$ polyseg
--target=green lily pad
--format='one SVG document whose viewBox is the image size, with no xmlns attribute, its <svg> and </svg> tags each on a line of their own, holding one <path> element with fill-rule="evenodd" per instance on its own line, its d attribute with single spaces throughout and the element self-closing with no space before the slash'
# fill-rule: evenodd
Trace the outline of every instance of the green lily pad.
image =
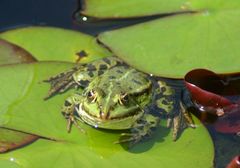
<svg viewBox="0 0 240 168">
<path fill-rule="evenodd" d="M 20 168 L 20 164 L 19 166 L 15 161 L 14 163 L 14 159 L 13 158 L 9 160 L 0 160 L 0 167 L 7 168 Z"/>
<path fill-rule="evenodd" d="M 85 0 L 81 3 L 83 4 L 83 8 L 80 12 L 81 14 L 93 17 L 100 18 L 120 18 L 133 17 L 146 16 L 159 14 L 163 13 L 182 12 L 188 10 L 188 6 L 187 6 L 189 1 L 181 0 L 172 0 L 171 3 L 169 1 L 165 0 L 130 0 L 132 1 L 126 0 L 117 1 L 107 0 Z"/>
<path fill-rule="evenodd" d="M 6 31 L 0 34 L 0 38 L 4 39 L 17 45 L 20 46 L 32 54 L 37 60 L 42 61 L 51 60 L 64 61 L 77 62 L 81 61 L 82 62 L 86 62 L 101 58 L 107 56 L 112 55 L 108 51 L 99 45 L 97 43 L 95 38 L 89 35 L 82 33 L 70 30 L 58 28 L 48 27 L 26 27 L 24 28 L 20 28 Z"/>
<path fill-rule="evenodd" d="M 221 0 L 217 0 L 209 1 L 205 0 L 193 1 L 188 1 L 188 4 L 192 10 L 197 11 L 194 13 L 188 13 L 175 15 L 163 18 L 129 27 L 103 33 L 99 35 L 98 39 L 120 57 L 132 66 L 143 71 L 160 76 L 176 78 L 182 78 L 189 71 L 193 69 L 200 68 L 209 69 L 217 73 L 230 73 L 240 71 L 239 65 L 240 59 L 239 41 L 240 37 L 240 24 L 239 20 L 240 14 L 240 3 L 234 0 L 227 1 Z"/>
<path fill-rule="evenodd" d="M 50 86 L 42 81 L 53 75 L 70 68 L 74 64 L 55 62 L 41 62 L 32 64 L 23 64 L 0 67 L 0 73 L 1 85 L 0 92 L 2 96 L 0 98 L 0 126 L 15 129 L 40 136 L 44 138 L 37 141 L 23 148 L 4 154 L 0 154 L 0 165 L 4 162 L 9 161 L 20 165 L 26 168 L 31 167 L 37 168 L 44 167 L 108 167 L 112 166 L 117 167 L 142 167 L 151 165 L 153 167 L 185 167 L 183 168 L 197 167 L 201 168 L 212 167 L 213 163 L 213 145 L 210 137 L 204 126 L 195 118 L 195 122 L 199 126 L 195 129 L 186 129 L 179 140 L 173 143 L 170 131 L 162 126 L 160 126 L 152 138 L 134 146 L 130 149 L 126 146 L 112 143 L 118 140 L 120 132 L 102 130 L 93 128 L 80 122 L 81 126 L 86 132 L 85 134 L 73 126 L 71 133 L 67 133 L 66 126 L 66 121 L 60 112 L 60 109 L 64 100 L 73 90 L 67 92 L 63 94 L 55 96 L 46 101 L 42 100 L 47 93 Z M 11 76 L 11 78 L 6 78 L 6 76 Z"/>
<path fill-rule="evenodd" d="M 35 62 L 36 60 L 32 55 L 25 50 L 18 46 L 1 39 L 0 40 L 0 65 L 12 64 L 19 63 L 28 63 Z M 9 151 L 20 147 L 30 143 L 34 141 L 38 138 L 37 136 L 13 130 L 6 129 L 4 128 L 0 128 L 0 153 Z M 1 163 L 0 166 L 1 168 Z"/>
<path fill-rule="evenodd" d="M 4 40 L 0 39 L 0 65 L 9 64 L 18 63 L 31 62 L 35 62 L 36 60 L 32 55 L 25 50 L 18 46 L 10 43 Z"/>
</svg>

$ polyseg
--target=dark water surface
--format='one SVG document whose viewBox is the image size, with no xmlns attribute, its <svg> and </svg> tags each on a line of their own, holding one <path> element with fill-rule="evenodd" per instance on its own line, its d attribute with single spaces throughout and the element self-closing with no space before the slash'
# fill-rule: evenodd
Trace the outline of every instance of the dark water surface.
<svg viewBox="0 0 240 168">
<path fill-rule="evenodd" d="M 150 17 L 138 19 L 131 19 L 118 21 L 97 21 L 76 23 L 75 16 L 74 12 L 80 8 L 80 1 L 76 0 L 0 0 L 0 31 L 2 31 L 14 28 L 32 25 L 37 26 L 41 25 L 52 26 L 76 30 L 93 35 L 95 35 L 99 33 L 110 29 L 122 27 L 128 25 L 136 24 L 137 23 L 156 18 L 157 17 Z M 230 135 L 222 134 L 215 132 L 211 125 L 208 125 L 208 128 L 211 134 L 216 147 L 216 151 L 215 168 L 224 168 L 227 163 L 236 155 L 240 154 L 240 138 L 235 135 Z"/>
</svg>

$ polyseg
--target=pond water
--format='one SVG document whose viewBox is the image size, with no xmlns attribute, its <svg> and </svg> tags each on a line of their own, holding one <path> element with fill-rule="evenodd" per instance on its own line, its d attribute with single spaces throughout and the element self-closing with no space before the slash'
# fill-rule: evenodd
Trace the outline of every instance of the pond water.
<svg viewBox="0 0 240 168">
<path fill-rule="evenodd" d="M 49 1 L 45 0 L 38 1 L 34 0 L 26 0 L 18 1 L 0 0 L 0 31 L 4 31 L 10 29 L 30 25 L 42 25 L 53 26 L 76 30 L 93 35 L 95 35 L 103 31 L 107 30 L 121 27 L 134 24 L 155 18 L 153 17 L 138 19 L 122 20 L 117 22 L 115 21 L 97 21 L 92 20 L 85 22 L 83 17 L 78 16 L 78 21 L 82 19 L 82 22 L 78 22 L 74 19 L 76 18 L 74 12 L 80 8 L 79 1 L 75 0 L 53 0 Z M 222 168 L 236 155 L 240 154 L 240 137 L 234 135 L 217 133 L 211 124 L 207 124 L 207 127 L 214 141 L 216 150 L 215 163 L 215 168 Z"/>
</svg>

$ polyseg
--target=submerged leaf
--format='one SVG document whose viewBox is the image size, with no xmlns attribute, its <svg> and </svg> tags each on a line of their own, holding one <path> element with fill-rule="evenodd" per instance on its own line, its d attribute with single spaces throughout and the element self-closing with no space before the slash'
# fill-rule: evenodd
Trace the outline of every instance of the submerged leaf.
<svg viewBox="0 0 240 168">
<path fill-rule="evenodd" d="M 229 109 L 224 116 L 219 117 L 217 121 L 214 124 L 215 129 L 219 132 L 223 133 L 240 134 L 240 106 L 238 103 L 237 107 Z"/>
</svg>

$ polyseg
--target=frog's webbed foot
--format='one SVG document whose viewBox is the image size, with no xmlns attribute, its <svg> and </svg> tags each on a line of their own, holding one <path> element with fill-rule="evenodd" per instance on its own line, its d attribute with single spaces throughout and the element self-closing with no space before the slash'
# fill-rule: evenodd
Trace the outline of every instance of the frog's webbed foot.
<svg viewBox="0 0 240 168">
<path fill-rule="evenodd" d="M 114 143 L 122 143 L 129 142 L 131 146 L 139 142 L 145 138 L 151 137 L 152 133 L 153 133 L 153 129 L 157 127 L 159 123 L 159 118 L 157 117 L 155 117 L 149 114 L 146 114 L 142 119 L 138 120 L 129 133 L 122 133 L 120 139 Z"/>
<path fill-rule="evenodd" d="M 170 118 L 169 117 L 167 126 L 170 127 L 172 126 L 173 130 L 172 133 L 172 137 L 175 142 L 184 129 L 189 127 L 194 128 L 196 127 L 189 112 L 188 112 L 186 108 L 180 100 L 179 107 L 180 105 L 180 109 L 179 113 L 172 118 Z"/>
<path fill-rule="evenodd" d="M 66 99 L 64 104 L 62 108 L 62 113 L 67 121 L 67 130 L 69 134 L 71 131 L 72 124 L 74 124 L 81 132 L 85 133 L 85 132 L 79 125 L 77 121 L 80 120 L 78 116 L 76 115 L 75 110 L 76 112 L 76 107 L 78 107 L 81 99 L 81 96 L 76 94 L 75 94 L 71 96 Z"/>
<path fill-rule="evenodd" d="M 71 129 L 73 124 L 83 133 L 85 133 L 85 130 L 81 128 L 77 122 L 76 118 L 72 115 L 67 117 L 65 115 L 65 117 L 67 120 L 67 132 L 70 133 L 71 131 Z"/>
</svg>

